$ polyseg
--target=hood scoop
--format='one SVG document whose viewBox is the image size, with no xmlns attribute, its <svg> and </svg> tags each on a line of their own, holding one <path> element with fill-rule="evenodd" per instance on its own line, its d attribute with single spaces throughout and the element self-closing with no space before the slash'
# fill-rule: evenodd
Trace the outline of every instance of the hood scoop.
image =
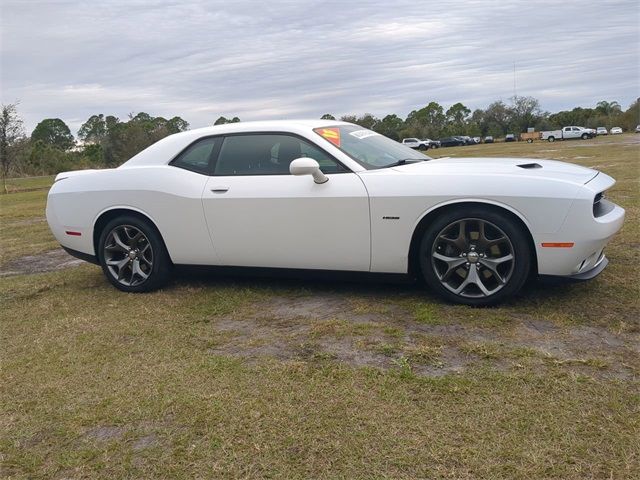
<svg viewBox="0 0 640 480">
<path fill-rule="evenodd" d="M 534 162 L 535 163 L 529 163 L 516 165 L 519 167 L 525 169 L 534 169 L 541 168 L 543 167 L 539 164 Z"/>
</svg>

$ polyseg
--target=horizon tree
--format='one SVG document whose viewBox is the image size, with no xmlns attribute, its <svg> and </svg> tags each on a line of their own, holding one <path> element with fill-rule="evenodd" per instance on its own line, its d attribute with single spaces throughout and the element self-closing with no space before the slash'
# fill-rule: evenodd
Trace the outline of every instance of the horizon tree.
<svg viewBox="0 0 640 480">
<path fill-rule="evenodd" d="M 69 151 L 75 144 L 75 140 L 69 128 L 64 121 L 58 118 L 49 118 L 43 120 L 37 124 L 31 135 L 31 140 L 34 142 L 39 142 L 56 147 L 63 151 Z"/>
<path fill-rule="evenodd" d="M 0 172 L 4 192 L 7 193 L 6 179 L 12 165 L 17 157 L 17 145 L 24 136 L 23 120 L 17 115 L 17 108 L 18 102 L 11 104 L 2 104 L 0 112 Z"/>
</svg>

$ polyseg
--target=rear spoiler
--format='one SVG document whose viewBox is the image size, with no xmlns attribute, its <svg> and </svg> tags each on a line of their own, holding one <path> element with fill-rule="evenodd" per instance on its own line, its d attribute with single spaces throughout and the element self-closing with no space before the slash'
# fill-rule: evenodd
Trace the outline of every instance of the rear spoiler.
<svg viewBox="0 0 640 480">
<path fill-rule="evenodd" d="M 62 172 L 56 175 L 55 180 L 54 178 L 54 183 L 67 178 L 75 176 L 78 176 L 99 171 L 96 169 L 88 169 L 84 170 L 81 170 Z"/>
</svg>

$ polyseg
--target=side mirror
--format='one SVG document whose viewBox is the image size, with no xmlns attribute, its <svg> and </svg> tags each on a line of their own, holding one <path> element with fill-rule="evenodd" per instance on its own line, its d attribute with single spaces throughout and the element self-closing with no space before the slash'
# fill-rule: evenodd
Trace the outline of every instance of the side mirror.
<svg viewBox="0 0 640 480">
<path fill-rule="evenodd" d="M 289 170 L 292 175 L 312 175 L 315 183 L 320 184 L 326 183 L 329 179 L 323 174 L 317 161 L 311 158 L 303 157 L 302 158 L 294 159 L 290 164 Z"/>
</svg>

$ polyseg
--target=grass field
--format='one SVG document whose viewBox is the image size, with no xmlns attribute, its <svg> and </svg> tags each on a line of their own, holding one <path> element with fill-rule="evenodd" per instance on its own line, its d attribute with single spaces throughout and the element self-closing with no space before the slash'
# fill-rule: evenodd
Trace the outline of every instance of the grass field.
<svg viewBox="0 0 640 480">
<path fill-rule="evenodd" d="M 586 284 L 559 286 L 532 285 L 516 299 L 497 308 L 475 309 L 445 304 L 418 286 L 183 275 L 162 291 L 144 295 L 123 294 L 110 287 L 97 266 L 85 265 L 44 273 L 0 277 L 0 459 L 4 478 L 636 478 L 640 467 L 640 357 L 639 290 L 640 136 L 626 135 L 587 141 L 483 145 L 435 150 L 434 156 L 511 156 L 558 159 L 598 168 L 619 180 L 608 196 L 628 210 L 626 224 L 607 251 L 611 264 L 600 277 Z M 25 179 L 22 192 L 0 195 L 0 271 L 21 256 L 36 258 L 56 246 L 44 222 L 45 190 L 31 190 L 33 183 Z"/>
</svg>

